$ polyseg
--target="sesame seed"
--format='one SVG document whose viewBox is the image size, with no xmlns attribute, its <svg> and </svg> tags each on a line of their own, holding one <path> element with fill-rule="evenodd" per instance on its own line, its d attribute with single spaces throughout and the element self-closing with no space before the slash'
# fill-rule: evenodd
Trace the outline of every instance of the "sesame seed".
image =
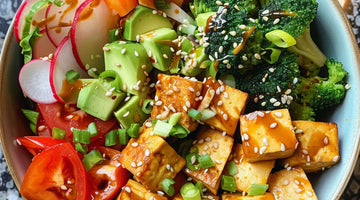
<svg viewBox="0 0 360 200">
<path fill-rule="evenodd" d="M 275 122 L 271 124 L 270 123 L 270 128 L 276 128 L 277 127 L 277 123 Z"/>
<path fill-rule="evenodd" d="M 224 30 L 220 33 L 223 35 L 227 34 L 226 33 L 226 30 Z"/>
<path fill-rule="evenodd" d="M 191 105 L 190 101 L 186 101 L 185 105 L 190 108 L 191 106 Z"/>
<path fill-rule="evenodd" d="M 224 97 L 227 98 L 229 97 L 227 92 L 225 91 L 223 94 Z"/>
<path fill-rule="evenodd" d="M 270 101 L 270 103 L 274 103 L 278 101 L 274 98 L 271 98 Z"/>
<path fill-rule="evenodd" d="M 157 194 L 161 195 L 162 197 L 165 193 L 164 192 L 159 190 L 158 192 L 157 190 Z"/>
<path fill-rule="evenodd" d="M 218 143 L 216 142 L 213 144 L 215 149 L 219 148 L 218 147 Z"/>
<path fill-rule="evenodd" d="M 223 103 L 220 99 L 217 104 L 217 106 L 221 106 Z"/>
<path fill-rule="evenodd" d="M 145 152 L 145 156 L 150 156 L 150 150 L 146 149 Z"/>
<path fill-rule="evenodd" d="M 239 11 L 240 11 L 239 7 L 237 6 L 239 5 L 235 5 L 234 8 Z"/>
<path fill-rule="evenodd" d="M 223 119 L 226 120 L 228 120 L 228 116 L 225 112 L 223 115 Z"/>
<path fill-rule="evenodd" d="M 289 180 L 284 180 L 283 184 L 285 185 L 285 186 L 289 184 Z"/>
<path fill-rule="evenodd" d="M 65 185 L 61 185 L 60 188 L 62 190 L 67 190 L 68 189 Z"/>
<path fill-rule="evenodd" d="M 258 151 L 258 147 L 254 147 L 254 153 L 257 153 Z"/>
<path fill-rule="evenodd" d="M 314 194 L 310 191 L 306 191 L 307 195 L 310 197 L 314 196 L 312 195 Z"/>
<path fill-rule="evenodd" d="M 233 36 L 236 36 L 237 32 L 236 34 L 236 31 L 230 31 L 229 34 Z"/>
<path fill-rule="evenodd" d="M 233 48 L 237 48 L 238 45 L 235 41 L 233 44 Z"/>
<path fill-rule="evenodd" d="M 261 147 L 259 152 L 261 156 L 266 150 L 268 148 L 266 146 L 262 146 L 264 147 Z"/>
<path fill-rule="evenodd" d="M 301 183 L 297 180 L 293 181 L 295 182 L 295 184 L 299 185 Z"/>
<path fill-rule="evenodd" d="M 224 48 L 225 47 L 221 46 L 219 48 L 219 53 L 223 53 Z"/>
<path fill-rule="evenodd" d="M 264 16 L 263 19 L 264 21 L 268 21 L 270 19 L 266 16 Z"/>
<path fill-rule="evenodd" d="M 137 167 L 139 167 L 143 165 L 143 163 L 144 162 L 140 161 L 137 163 Z"/>
<path fill-rule="evenodd" d="M 305 149 L 304 148 L 302 152 L 306 155 L 308 154 L 308 151 Z"/>
<path fill-rule="evenodd" d="M 281 144 L 280 149 L 282 150 L 280 151 L 285 151 L 286 149 L 285 145 L 282 143 Z"/>
<path fill-rule="evenodd" d="M 126 52 L 126 48 L 125 48 L 121 50 L 121 54 L 123 54 L 123 56 Z"/>
<path fill-rule="evenodd" d="M 228 40 L 228 35 L 225 35 L 224 40 Z"/>
<path fill-rule="evenodd" d="M 136 41 L 139 42 L 140 40 L 140 35 L 136 35 Z"/>
<path fill-rule="evenodd" d="M 244 141 L 250 140 L 249 139 L 249 135 L 245 133 L 242 135 L 243 142 Z"/>
<path fill-rule="evenodd" d="M 273 23 L 274 25 L 279 23 L 280 21 L 280 19 L 278 18 L 276 18 Z"/>
<path fill-rule="evenodd" d="M 130 187 L 126 186 L 124 188 L 126 192 L 131 193 L 131 191 Z"/>
<path fill-rule="evenodd" d="M 345 86 L 346 91 L 347 89 L 348 91 L 351 87 L 351 85 L 347 84 Z"/>
<path fill-rule="evenodd" d="M 243 24 L 238 26 L 240 27 L 239 28 L 244 30 L 245 28 L 246 30 L 247 26 Z"/>
<path fill-rule="evenodd" d="M 136 163 L 134 162 L 132 162 L 131 165 L 132 167 L 136 167 Z"/>
<path fill-rule="evenodd" d="M 226 136 L 227 134 L 224 130 L 222 134 L 224 136 Z"/>
<path fill-rule="evenodd" d="M 103 47 L 103 51 L 110 51 L 110 48 L 106 47 Z"/>
<path fill-rule="evenodd" d="M 296 188 L 296 193 L 300 193 L 304 190 L 299 188 L 297 190 Z"/>
<path fill-rule="evenodd" d="M 160 106 L 162 105 L 162 101 L 157 101 L 155 104 L 155 105 Z"/>
<path fill-rule="evenodd" d="M 222 4 L 223 6 L 222 2 L 217 0 L 216 3 L 216 4 L 221 6 Z"/>
<path fill-rule="evenodd" d="M 339 158 L 339 156 L 334 156 L 333 161 L 333 162 L 337 162 Z"/>
<path fill-rule="evenodd" d="M 295 132 L 297 135 L 299 133 L 303 133 L 303 130 L 301 129 L 296 129 Z"/>
<path fill-rule="evenodd" d="M 134 54 L 137 58 L 139 55 L 140 54 L 136 51 L 134 51 Z"/>
<path fill-rule="evenodd" d="M 254 56 L 257 60 L 261 60 L 261 55 L 259 53 L 255 53 Z"/>
<path fill-rule="evenodd" d="M 137 147 L 139 144 L 137 142 L 133 142 L 131 145 L 134 147 Z"/>
<path fill-rule="evenodd" d="M 169 58 L 168 55 L 164 54 L 163 53 L 163 58 L 168 59 Z"/>
<path fill-rule="evenodd" d="M 327 145 L 329 144 L 329 140 L 327 136 L 325 136 L 324 140 L 324 144 Z"/>
<path fill-rule="evenodd" d="M 195 91 L 194 88 L 190 87 L 189 88 L 190 92 L 194 92 Z"/>
<path fill-rule="evenodd" d="M 206 137 L 205 140 L 206 142 L 210 142 L 211 141 L 211 137 Z"/>
<path fill-rule="evenodd" d="M 202 144 L 204 141 L 204 139 L 200 139 L 198 142 L 198 144 Z"/>
<path fill-rule="evenodd" d="M 262 117 L 266 116 L 265 115 L 263 112 L 259 111 L 257 112 L 256 112 L 258 116 Z"/>
<path fill-rule="evenodd" d="M 153 14 L 157 14 L 158 13 L 157 10 L 153 10 L 152 12 Z"/>
<path fill-rule="evenodd" d="M 275 102 L 274 105 L 276 107 L 281 105 L 281 103 L 279 102 Z"/>
<path fill-rule="evenodd" d="M 265 136 L 263 139 L 263 143 L 267 146 L 268 146 L 268 140 Z"/>
<path fill-rule="evenodd" d="M 217 164 L 221 164 L 221 162 L 220 161 L 216 159 L 215 161 Z"/>
</svg>

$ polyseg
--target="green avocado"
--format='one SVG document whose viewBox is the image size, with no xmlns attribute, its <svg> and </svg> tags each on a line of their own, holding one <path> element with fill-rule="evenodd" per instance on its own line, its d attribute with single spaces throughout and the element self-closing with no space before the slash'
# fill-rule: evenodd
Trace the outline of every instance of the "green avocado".
<svg viewBox="0 0 360 200">
<path fill-rule="evenodd" d="M 123 128 L 128 129 L 132 123 L 139 123 L 140 125 L 145 122 L 145 121 L 149 116 L 142 111 L 142 107 L 141 104 L 142 102 L 145 98 L 142 96 L 127 96 L 124 104 L 119 107 L 121 108 L 116 111 L 115 112 L 115 116 Z"/>
<path fill-rule="evenodd" d="M 97 79 L 94 79 L 90 84 L 84 87 L 80 90 L 77 102 L 77 105 L 80 109 L 93 116 L 101 119 L 105 121 L 112 117 L 114 110 L 120 105 L 121 101 L 125 98 L 126 94 L 122 92 L 118 92 L 109 90 Z"/>
<path fill-rule="evenodd" d="M 208 58 L 207 54 L 205 54 L 203 46 L 199 46 L 196 48 L 190 53 L 188 58 L 185 61 L 185 63 L 181 70 L 181 73 L 186 76 L 196 76 L 200 74 L 200 73 L 205 69 L 201 68 L 201 64 L 205 61 L 209 59 Z"/>
<path fill-rule="evenodd" d="M 123 36 L 126 40 L 136 41 L 140 35 L 161 28 L 173 28 L 173 27 L 168 18 L 161 15 L 155 10 L 142 6 L 138 5 L 135 9 L 134 13 L 126 20 L 124 29 Z"/>
<path fill-rule="evenodd" d="M 120 78 L 120 86 L 123 91 L 126 92 L 137 95 L 140 94 L 143 88 L 143 85 L 146 79 L 146 75 L 152 70 L 152 65 L 147 53 L 145 49 L 142 45 L 138 43 L 121 41 L 119 42 L 118 41 L 105 45 L 106 50 L 104 54 L 105 54 L 105 70 L 113 70 L 119 74 Z"/>
<path fill-rule="evenodd" d="M 167 28 L 161 28 L 149 32 L 140 36 L 140 42 L 146 50 L 148 52 L 148 56 L 153 60 L 152 65 L 157 69 L 161 71 L 166 71 L 168 70 L 172 60 L 173 54 L 173 53 L 168 45 L 161 43 L 161 41 L 171 41 L 177 38 L 177 34 L 176 33 L 173 29 Z"/>
</svg>

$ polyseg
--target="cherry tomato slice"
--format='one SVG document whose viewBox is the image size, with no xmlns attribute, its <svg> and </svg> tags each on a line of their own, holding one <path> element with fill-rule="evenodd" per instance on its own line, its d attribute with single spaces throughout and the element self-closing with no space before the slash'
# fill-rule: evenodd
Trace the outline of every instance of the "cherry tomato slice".
<svg viewBox="0 0 360 200">
<path fill-rule="evenodd" d="M 102 147 L 95 148 L 101 152 L 104 158 L 102 164 L 98 164 L 91 168 L 88 172 L 88 178 L 92 199 L 99 200 L 109 200 L 114 199 L 121 189 L 127 182 L 130 177 L 130 173 L 126 169 L 122 167 L 119 160 L 120 158 L 120 152 L 116 150 L 110 148 Z"/>
<path fill-rule="evenodd" d="M 62 143 L 66 142 L 65 140 L 57 139 L 51 138 L 53 137 L 41 136 L 23 136 L 25 137 L 20 137 L 15 139 L 30 152 L 34 156 L 38 154 L 43 150 L 52 146 Z"/>
<path fill-rule="evenodd" d="M 86 171 L 77 153 L 70 143 L 66 142 L 67 143 L 61 143 L 43 150 L 41 153 L 35 156 L 26 173 L 19 192 L 28 200 L 61 200 L 65 199 L 70 200 L 89 200 Z"/>
</svg>

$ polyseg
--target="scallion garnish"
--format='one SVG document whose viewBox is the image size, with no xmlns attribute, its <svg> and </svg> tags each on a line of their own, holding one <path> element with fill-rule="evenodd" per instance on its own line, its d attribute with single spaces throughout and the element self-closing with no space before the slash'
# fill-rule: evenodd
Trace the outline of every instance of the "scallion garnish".
<svg viewBox="0 0 360 200">
<path fill-rule="evenodd" d="M 201 167 L 205 169 L 215 166 L 214 162 L 211 159 L 209 155 L 210 154 L 204 154 L 206 155 L 202 155 L 198 157 L 198 160 Z"/>
<path fill-rule="evenodd" d="M 162 188 L 165 193 L 170 196 L 173 196 L 175 192 L 174 186 L 172 185 L 176 182 L 174 180 L 170 178 L 167 178 L 165 179 L 161 182 Z"/>
<path fill-rule="evenodd" d="M 118 135 L 118 130 L 112 130 L 106 134 L 105 137 L 105 146 L 112 146 L 117 144 L 118 138 L 117 139 Z"/>
<path fill-rule="evenodd" d="M 127 128 L 127 133 L 130 137 L 135 138 L 137 138 L 139 135 L 140 128 L 139 124 L 135 123 L 132 123 L 128 129 Z"/>
<path fill-rule="evenodd" d="M 281 54 L 281 50 L 274 48 L 268 48 L 264 49 L 267 51 L 271 51 L 271 53 L 269 59 L 267 56 L 263 56 L 263 59 L 269 63 L 269 64 L 273 64 L 277 62 L 278 61 Z"/>
<path fill-rule="evenodd" d="M 100 151 L 96 150 L 93 150 L 88 153 L 89 154 L 84 155 L 83 162 L 84 166 L 87 171 L 91 169 L 94 165 L 102 163 L 103 159 Z"/>
<path fill-rule="evenodd" d="M 66 132 L 66 131 L 56 127 L 53 127 L 52 132 L 52 137 L 56 139 L 64 139 Z"/>
<path fill-rule="evenodd" d="M 201 195 L 199 190 L 193 183 L 187 182 L 189 183 L 185 183 L 180 190 L 180 193 L 183 199 L 186 200 L 201 200 Z"/>
<path fill-rule="evenodd" d="M 145 99 L 147 100 L 144 100 L 142 107 L 142 111 L 146 114 L 150 114 L 153 108 L 154 100 L 150 99 Z"/>
<path fill-rule="evenodd" d="M 168 123 L 174 126 L 176 125 L 179 120 L 181 116 L 181 113 L 175 113 L 171 115 L 169 119 L 169 122 Z"/>
<path fill-rule="evenodd" d="M 235 192 L 236 190 L 236 183 L 235 178 L 234 178 L 231 176 L 222 175 L 221 180 L 221 188 L 224 190 L 231 192 Z"/>
<path fill-rule="evenodd" d="M 80 74 L 77 72 L 73 70 L 68 70 L 70 71 L 67 71 L 65 75 L 67 80 L 70 84 L 73 84 L 76 80 L 80 78 Z"/>
<path fill-rule="evenodd" d="M 235 165 L 234 161 L 233 161 L 229 162 L 229 163 L 227 167 L 229 174 L 229 175 L 233 176 L 237 174 L 238 172 L 238 170 L 236 164 Z"/>
<path fill-rule="evenodd" d="M 268 188 L 268 184 L 252 184 L 250 187 L 250 189 L 248 195 L 251 196 L 263 195 L 267 190 Z"/>
<path fill-rule="evenodd" d="M 275 45 L 282 48 L 287 48 L 296 45 L 296 40 L 288 33 L 282 30 L 274 30 L 265 34 L 265 37 Z"/>
<path fill-rule="evenodd" d="M 86 130 L 82 130 L 73 128 L 72 130 L 73 134 L 73 140 L 76 144 L 77 142 L 79 143 L 86 144 L 90 144 L 90 132 Z"/>
<path fill-rule="evenodd" d="M 121 92 L 121 87 L 120 76 L 113 70 L 104 70 L 99 76 L 100 81 L 109 89 L 115 88 L 116 93 L 117 92 Z M 110 80 L 109 84 L 104 84 L 107 83 L 109 80 L 110 78 Z"/>
<path fill-rule="evenodd" d="M 21 110 L 25 116 L 30 122 L 31 123 L 36 125 L 37 124 L 37 120 L 39 115 L 39 113 L 35 111 L 27 109 L 21 109 Z"/>
<path fill-rule="evenodd" d="M 183 126 L 179 124 L 177 124 L 170 130 L 172 131 L 168 134 L 170 135 L 181 139 L 182 138 L 183 138 L 187 137 L 190 132 L 190 131 Z"/>
<path fill-rule="evenodd" d="M 191 152 L 186 156 L 185 160 L 186 159 L 187 168 L 188 168 L 192 171 L 196 171 L 200 169 L 200 164 L 196 164 L 195 166 L 195 162 L 196 163 L 199 156 L 197 152 Z"/>
<path fill-rule="evenodd" d="M 191 108 L 188 112 L 188 115 L 193 118 L 197 120 L 200 120 L 202 115 L 203 114 L 199 111 L 195 109 Z"/>
<path fill-rule="evenodd" d="M 128 143 L 129 139 L 129 137 L 127 133 L 126 134 L 126 129 L 118 129 L 119 144 L 120 143 L 122 145 L 126 145 Z"/>
<path fill-rule="evenodd" d="M 96 124 L 95 122 L 91 122 L 88 126 L 88 130 L 90 134 L 90 137 L 93 137 L 97 135 L 98 133 L 97 129 Z"/>
<path fill-rule="evenodd" d="M 80 143 L 76 143 L 75 146 L 75 150 L 83 154 L 86 154 L 88 150 L 88 149 L 87 145 L 84 145 Z"/>
<path fill-rule="evenodd" d="M 159 120 L 157 120 L 155 125 L 153 129 L 154 134 L 161 136 L 165 138 L 168 137 L 173 127 L 172 125 L 166 122 Z"/>
<path fill-rule="evenodd" d="M 212 111 L 213 110 L 206 108 L 208 109 L 204 109 L 201 113 L 202 113 L 201 118 L 200 120 L 203 121 L 205 121 L 214 117 L 215 115 L 216 117 L 216 112 Z"/>
</svg>

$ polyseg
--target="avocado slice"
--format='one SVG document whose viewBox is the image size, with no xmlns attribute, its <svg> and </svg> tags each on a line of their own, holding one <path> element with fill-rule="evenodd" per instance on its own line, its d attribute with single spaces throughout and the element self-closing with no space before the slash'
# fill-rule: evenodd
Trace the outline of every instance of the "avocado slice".
<svg viewBox="0 0 360 200">
<path fill-rule="evenodd" d="M 177 34 L 176 33 L 173 29 L 167 28 L 161 28 L 149 32 L 140 36 L 140 42 L 146 50 L 148 53 L 148 57 L 149 55 L 152 61 L 153 59 L 152 66 L 161 71 L 167 71 L 169 68 L 173 56 L 173 52 L 171 52 L 170 47 L 170 46 L 157 41 L 171 41 L 177 38 Z"/>
<path fill-rule="evenodd" d="M 145 122 L 145 121 L 149 116 L 142 111 L 142 103 L 145 98 L 144 95 L 140 95 L 142 96 L 129 96 L 130 99 L 125 102 L 124 105 L 120 106 L 120 110 L 119 108 L 114 114 L 116 118 L 119 122 L 123 128 L 128 129 L 132 123 L 139 123 L 140 125 Z"/>
<path fill-rule="evenodd" d="M 135 8 L 135 9 L 133 14 L 127 19 L 125 23 L 123 35 L 124 39 L 132 41 L 136 41 L 138 36 L 142 35 L 142 34 L 161 28 L 173 28 L 173 27 L 168 18 L 161 15 L 155 10 L 140 5 Z"/>
<path fill-rule="evenodd" d="M 82 110 L 91 115 L 105 121 L 112 117 L 114 110 L 120 105 L 121 101 L 125 98 L 126 94 L 122 92 L 111 91 L 106 88 L 98 79 L 94 79 L 91 83 L 84 87 L 80 90 L 77 102 L 77 106 Z"/>
<path fill-rule="evenodd" d="M 189 56 L 185 61 L 185 63 L 181 70 L 181 73 L 186 76 L 196 76 L 200 74 L 200 73 L 205 69 L 201 68 L 202 61 L 203 62 L 209 59 L 208 58 L 207 54 L 204 52 L 204 48 L 203 46 L 199 46 L 194 49 L 193 49 L 189 55 Z"/>
<path fill-rule="evenodd" d="M 105 70 L 114 70 L 119 74 L 120 78 L 120 84 L 122 91 L 137 95 L 142 92 L 143 85 L 146 79 L 146 75 L 152 70 L 152 65 L 147 53 L 144 47 L 138 43 L 121 41 L 104 45 L 108 49 L 105 53 Z"/>
</svg>

